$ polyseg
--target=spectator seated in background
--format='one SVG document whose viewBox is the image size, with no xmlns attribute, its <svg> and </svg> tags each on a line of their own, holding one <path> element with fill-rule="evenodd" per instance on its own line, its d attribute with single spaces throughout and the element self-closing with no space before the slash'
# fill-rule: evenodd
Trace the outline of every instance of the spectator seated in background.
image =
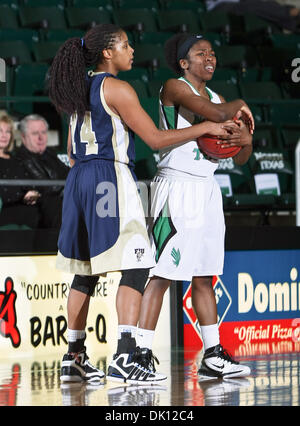
<svg viewBox="0 0 300 426">
<path fill-rule="evenodd" d="M 37 228 L 39 225 L 39 209 L 36 204 L 39 197 L 38 191 L 22 186 L 8 186 L 0 184 L 0 196 L 2 203 L 2 207 L 0 210 L 0 227 L 10 225 L 24 225 L 30 228 Z M 0 179 L 30 179 L 30 176 L 20 161 L 15 158 L 10 154 L 14 143 L 14 132 L 13 134 L 14 125 L 13 121 L 7 114 L 0 116 Z"/>
<path fill-rule="evenodd" d="M 284 29 L 294 32 L 300 32 L 300 10 L 296 7 L 292 5 L 284 5 L 279 3 L 275 0 L 206 0 L 206 6 L 208 11 L 218 11 L 231 13 L 236 15 L 253 14 L 259 17 L 275 24 Z"/>
<path fill-rule="evenodd" d="M 65 180 L 69 171 L 69 167 L 59 160 L 54 149 L 47 147 L 48 139 L 48 124 L 44 117 L 37 115 L 29 115 L 22 119 L 19 127 L 22 139 L 22 146 L 16 149 L 15 154 L 17 159 L 21 160 L 31 179 L 48 180 Z M 41 222 L 41 227 L 46 228 L 59 228 L 61 223 L 62 203 L 63 186 L 37 186 L 40 196 L 38 200 L 42 221 Z"/>
</svg>

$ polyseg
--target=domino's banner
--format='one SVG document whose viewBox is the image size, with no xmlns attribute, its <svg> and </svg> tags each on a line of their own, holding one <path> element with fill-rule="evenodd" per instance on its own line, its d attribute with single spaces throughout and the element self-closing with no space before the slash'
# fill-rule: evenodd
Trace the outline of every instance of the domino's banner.
<svg viewBox="0 0 300 426">
<path fill-rule="evenodd" d="M 235 355 L 245 355 L 289 352 L 300 351 L 300 250 L 261 250 L 257 251 L 226 251 L 223 276 L 214 276 L 213 283 L 218 312 L 218 320 L 221 343 Z M 201 348 L 202 344 L 200 327 L 191 303 L 191 282 L 183 282 L 184 342 L 185 347 Z"/>
</svg>

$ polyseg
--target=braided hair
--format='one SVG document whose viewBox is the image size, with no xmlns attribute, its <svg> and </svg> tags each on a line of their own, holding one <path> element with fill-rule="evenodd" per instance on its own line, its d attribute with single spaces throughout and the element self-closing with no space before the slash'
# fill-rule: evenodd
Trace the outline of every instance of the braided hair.
<svg viewBox="0 0 300 426">
<path fill-rule="evenodd" d="M 88 93 L 86 81 L 86 68 L 95 66 L 102 62 L 103 58 L 103 50 L 112 48 L 119 39 L 122 29 L 115 25 L 111 24 L 100 24 L 89 30 L 82 39 L 78 37 L 68 39 L 59 49 L 50 67 L 48 78 L 48 89 L 50 99 L 59 113 L 64 113 L 71 115 L 76 112 L 81 118 L 85 113 L 89 108 Z"/>
</svg>

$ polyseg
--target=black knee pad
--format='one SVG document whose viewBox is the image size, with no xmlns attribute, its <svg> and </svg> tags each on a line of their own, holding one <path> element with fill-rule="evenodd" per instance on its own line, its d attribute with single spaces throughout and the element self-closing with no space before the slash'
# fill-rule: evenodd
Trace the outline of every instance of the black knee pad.
<svg viewBox="0 0 300 426">
<path fill-rule="evenodd" d="M 141 293 L 143 295 L 144 290 L 149 274 L 149 270 L 148 268 L 146 269 L 134 269 L 126 270 L 122 271 L 122 276 L 119 285 L 125 285 L 134 289 Z"/>
<path fill-rule="evenodd" d="M 71 288 L 83 293 L 91 297 L 93 293 L 96 285 L 100 277 L 96 276 L 75 275 L 72 283 Z"/>
</svg>

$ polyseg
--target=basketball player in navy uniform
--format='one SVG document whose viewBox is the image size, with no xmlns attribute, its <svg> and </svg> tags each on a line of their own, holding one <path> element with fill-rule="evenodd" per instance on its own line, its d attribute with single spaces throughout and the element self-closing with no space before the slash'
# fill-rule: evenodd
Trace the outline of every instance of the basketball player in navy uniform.
<svg viewBox="0 0 300 426">
<path fill-rule="evenodd" d="M 49 95 L 57 110 L 70 116 L 70 127 L 68 141 L 68 149 L 73 166 L 69 173 L 64 192 L 63 217 L 58 243 L 57 267 L 75 274 L 68 299 L 68 352 L 62 359 L 61 380 L 66 382 L 83 380 L 98 381 L 104 377 L 104 373 L 89 363 L 84 342 L 86 337 L 85 328 L 90 299 L 100 274 L 111 271 L 121 271 L 122 275 L 116 298 L 118 321 L 118 343 L 116 352 L 108 369 L 108 379 L 116 381 L 130 383 L 153 383 L 162 381 L 167 377 L 145 366 L 149 365 L 149 353 L 136 346 L 135 334 L 145 284 L 151 267 L 155 264 L 152 254 L 145 223 L 144 215 L 133 172 L 134 152 L 134 131 L 151 147 L 156 149 L 192 139 L 205 133 L 211 133 L 232 141 L 240 138 L 240 131 L 233 121 L 225 124 L 209 122 L 196 125 L 187 129 L 164 131 L 158 130 L 151 119 L 142 108 L 135 92 L 129 84 L 116 78 L 117 72 L 131 69 L 133 60 L 133 50 L 124 31 L 113 24 L 101 24 L 89 30 L 83 38 L 73 38 L 66 41 L 57 52 L 51 67 L 49 77 Z M 86 68 L 92 67 L 95 70 L 86 74 Z"/>
<path fill-rule="evenodd" d="M 152 199 L 151 214 L 153 218 L 150 239 L 157 264 L 151 271 L 152 276 L 144 293 L 137 337 L 138 344 L 151 350 L 155 327 L 158 319 L 164 294 L 172 281 L 192 281 L 192 304 L 200 326 L 204 349 L 204 356 L 198 372 L 199 380 L 205 380 L 218 378 L 247 376 L 250 372 L 249 367 L 238 364 L 226 352 L 220 344 L 216 302 L 212 284 L 212 277 L 223 273 L 225 227 L 221 191 L 214 177 L 214 173 L 218 166 L 218 161 L 208 157 L 200 150 L 195 140 L 191 140 L 187 143 L 160 149 L 160 158 L 157 174 L 152 185 Z M 216 59 L 211 43 L 199 35 L 185 34 L 176 34 L 165 43 L 165 55 L 169 66 L 180 78 L 167 80 L 160 93 L 160 120 L 162 129 L 178 129 L 187 128 L 196 122 L 201 122 L 208 119 L 218 122 L 232 118 L 237 115 L 245 121 L 238 121 L 242 133 L 240 141 L 234 144 L 243 147 L 233 160 L 238 164 L 245 164 L 252 153 L 252 135 L 254 124 L 252 114 L 243 100 L 239 99 L 226 103 L 223 97 L 209 89 L 206 84 L 212 78 L 216 65 Z"/>
</svg>

